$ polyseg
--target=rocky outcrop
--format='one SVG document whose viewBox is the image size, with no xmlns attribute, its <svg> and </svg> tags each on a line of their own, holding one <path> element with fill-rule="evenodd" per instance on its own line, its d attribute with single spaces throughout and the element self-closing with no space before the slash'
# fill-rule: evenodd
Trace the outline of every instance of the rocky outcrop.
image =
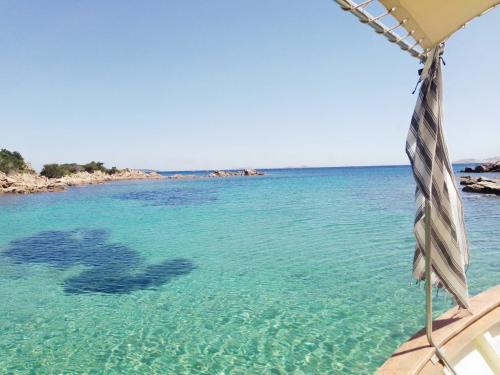
<svg viewBox="0 0 500 375">
<path fill-rule="evenodd" d="M 55 180 L 57 180 L 69 186 L 75 186 L 91 184 L 98 184 L 110 181 L 129 180 L 158 179 L 162 179 L 165 177 L 155 172 L 148 173 L 138 170 L 124 169 L 113 174 L 109 174 L 98 171 L 92 173 L 84 172 L 78 172 Z"/>
<path fill-rule="evenodd" d="M 111 181 L 128 180 L 157 179 L 161 179 L 165 177 L 155 172 L 149 173 L 137 170 L 125 169 L 117 172 L 111 175 L 98 171 L 93 173 L 83 172 L 76 173 L 56 179 L 49 178 L 32 173 L 20 173 L 9 175 L 0 172 L 0 193 L 13 193 L 24 194 L 40 192 L 48 192 L 61 191 L 66 189 L 70 186 L 77 186 L 93 184 L 98 184 Z"/>
<path fill-rule="evenodd" d="M 247 176 L 257 176 L 264 175 L 264 173 L 256 170 L 254 169 L 244 169 L 243 172 L 244 175 Z"/>
<path fill-rule="evenodd" d="M 0 193 L 17 193 L 22 194 L 53 191 L 60 191 L 66 189 L 67 185 L 56 180 L 37 175 L 32 173 L 18 173 L 11 175 L 7 175 L 1 172 L 0 173 Z"/>
<path fill-rule="evenodd" d="M 252 169 L 245 169 L 243 170 L 234 171 L 220 170 L 215 170 L 205 175 L 181 174 L 177 174 L 170 176 L 168 176 L 165 178 L 177 180 L 192 179 L 215 178 L 231 177 L 238 176 L 261 176 L 265 173 Z"/>
<path fill-rule="evenodd" d="M 216 170 L 212 172 L 207 176 L 210 177 L 222 177 L 241 176 L 257 176 L 264 175 L 264 173 L 262 172 L 257 171 L 254 169 L 243 169 L 245 170 L 236 171 L 232 171 Z"/>
<path fill-rule="evenodd" d="M 209 176 L 207 177 L 222 177 L 241 176 L 243 172 L 239 171 L 228 171 L 220 170 L 216 170 L 207 175 Z"/>
<path fill-rule="evenodd" d="M 168 176 L 165 178 L 177 180 L 192 179 L 196 179 L 203 178 L 204 176 L 188 174 L 174 174 L 176 175 Z"/>
<path fill-rule="evenodd" d="M 463 168 L 465 169 L 460 172 L 471 173 L 479 173 L 496 172 L 500 172 L 500 161 L 494 161 L 496 162 L 487 163 L 479 165 L 473 168 L 469 167 Z"/>
<path fill-rule="evenodd" d="M 40 192 L 48 192 L 61 191 L 73 186 L 78 186 L 95 184 L 99 184 L 112 181 L 129 180 L 160 179 L 172 179 L 176 180 L 240 176 L 257 176 L 265 174 L 253 169 L 247 169 L 239 171 L 229 171 L 217 170 L 205 176 L 197 175 L 176 174 L 172 176 L 165 177 L 155 172 L 146 172 L 138 170 L 124 169 L 112 174 L 96 171 L 92 173 L 82 171 L 59 178 L 49 178 L 36 174 L 36 172 L 20 173 L 10 175 L 0 172 L 0 194 L 5 193 L 15 193 L 24 194 Z"/>
<path fill-rule="evenodd" d="M 485 194 L 496 195 L 500 195 L 500 178 L 494 179 L 487 179 L 479 177 L 480 178 L 474 178 L 470 176 L 463 176 L 460 180 L 460 185 L 464 185 L 463 191 L 468 192 Z"/>
</svg>

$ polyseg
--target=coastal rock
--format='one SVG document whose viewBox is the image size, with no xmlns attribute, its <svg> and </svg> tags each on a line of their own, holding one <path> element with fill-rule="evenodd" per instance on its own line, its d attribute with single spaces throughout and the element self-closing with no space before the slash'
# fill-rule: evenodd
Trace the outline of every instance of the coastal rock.
<svg viewBox="0 0 500 375">
<path fill-rule="evenodd" d="M 24 194 L 40 192 L 48 192 L 61 191 L 67 189 L 68 187 L 106 183 L 110 181 L 137 180 L 152 179 L 187 179 L 214 178 L 238 176 L 257 176 L 265 174 L 254 169 L 248 169 L 236 171 L 232 171 L 216 170 L 205 176 L 177 174 L 172 176 L 165 177 L 156 172 L 145 172 L 140 170 L 124 169 L 110 174 L 100 171 L 95 171 L 92 173 L 84 171 L 79 171 L 69 175 L 58 178 L 50 178 L 39 175 L 32 171 L 10 175 L 0 172 L 0 193 L 11 193 Z"/>
<path fill-rule="evenodd" d="M 262 172 L 260 172 L 254 169 L 244 169 L 243 171 L 243 175 L 248 176 L 253 176 L 264 175 L 264 173 Z"/>
<path fill-rule="evenodd" d="M 162 179 L 165 177 L 154 171 L 149 173 L 143 172 L 144 173 L 145 173 L 147 179 Z"/>
<path fill-rule="evenodd" d="M 212 178 L 217 177 L 222 177 L 241 176 L 253 176 L 264 175 L 264 173 L 262 172 L 257 171 L 254 169 L 243 169 L 245 170 L 233 171 L 215 170 L 208 175 L 208 177 Z"/>
<path fill-rule="evenodd" d="M 500 179 L 492 179 L 478 178 L 474 178 L 470 176 L 463 176 L 460 180 L 460 185 L 464 186 L 463 191 L 466 192 L 479 193 L 483 194 L 500 195 Z"/>
<path fill-rule="evenodd" d="M 36 175 L 37 173 L 32 166 L 31 163 L 25 161 L 25 170 L 22 172 Z"/>
<path fill-rule="evenodd" d="M 214 171 L 207 176 L 210 177 L 223 177 L 238 176 L 242 175 L 242 172 L 237 171 L 237 172 L 232 171 L 216 170 Z"/>
<path fill-rule="evenodd" d="M 4 181 L 6 181 L 4 182 L 10 185 L 16 183 L 16 180 L 12 178 L 7 176 L 7 178 L 6 176 Z"/>
<path fill-rule="evenodd" d="M 203 176 L 194 175 L 190 174 L 174 174 L 176 175 L 169 176 L 166 178 L 171 179 L 180 180 L 189 179 L 193 179 L 202 178 Z"/>
<path fill-rule="evenodd" d="M 166 178 L 155 172 L 147 173 L 142 171 L 136 170 L 124 169 L 113 174 L 109 174 L 99 171 L 93 173 L 85 172 L 79 172 L 57 179 L 62 183 L 66 184 L 69 186 L 76 186 L 88 184 L 98 184 L 110 181 L 125 180 L 157 179 Z"/>
<path fill-rule="evenodd" d="M 5 173 L 1 172 L 0 173 L 0 187 L 5 188 L 9 187 L 10 186 L 16 182 L 16 180 L 11 177 L 7 176 Z"/>
<path fill-rule="evenodd" d="M 473 168 L 469 167 L 464 168 L 461 172 L 470 173 L 481 173 L 496 172 L 500 172 L 500 161 L 494 161 L 494 162 L 482 164 L 477 166 Z"/>
<path fill-rule="evenodd" d="M 17 173 L 9 175 L 0 172 L 0 193 L 14 193 L 23 194 L 47 191 L 55 191 L 64 189 L 65 187 L 58 184 L 54 184 L 45 177 L 36 175 L 30 171 L 23 173 Z"/>
<path fill-rule="evenodd" d="M 218 178 L 240 176 L 259 176 L 265 174 L 254 169 L 245 169 L 243 170 L 234 171 L 220 170 L 215 170 L 206 175 L 181 174 L 177 174 L 166 177 L 169 179 L 190 179 L 213 178 Z"/>
<path fill-rule="evenodd" d="M 117 172 L 111 175 L 100 171 L 92 173 L 83 171 L 59 178 L 55 179 L 46 177 L 31 173 L 19 173 L 7 176 L 5 173 L 0 172 L 0 193 L 11 193 L 24 194 L 40 192 L 51 192 L 64 190 L 71 186 L 77 186 L 93 184 L 101 184 L 109 181 L 124 180 L 161 179 L 166 178 L 155 172 L 148 173 L 137 170 L 126 169 Z"/>
<path fill-rule="evenodd" d="M 156 172 L 146 172 L 139 170 L 125 169 L 114 173 L 116 174 L 109 175 L 103 174 L 112 180 L 121 180 L 142 179 L 163 179 L 166 177 L 161 175 Z"/>
</svg>

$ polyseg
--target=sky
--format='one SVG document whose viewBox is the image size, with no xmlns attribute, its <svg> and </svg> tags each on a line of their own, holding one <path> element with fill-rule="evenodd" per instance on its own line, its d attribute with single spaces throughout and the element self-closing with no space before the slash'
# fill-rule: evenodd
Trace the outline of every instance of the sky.
<svg viewBox="0 0 500 375">
<path fill-rule="evenodd" d="M 417 81 L 419 62 L 343 11 L 332 0 L 168 0 L 131 1 L 127 0 L 53 0 L 48 2 L 0 0 L 0 147 L 19 151 L 38 169 L 47 163 L 102 161 L 111 166 L 168 170 L 186 170 L 223 168 L 408 164 L 403 146 L 417 95 L 410 95 Z M 500 13 L 498 9 L 471 23 L 447 42 L 445 58 L 445 128 L 452 160 L 500 155 Z"/>
</svg>

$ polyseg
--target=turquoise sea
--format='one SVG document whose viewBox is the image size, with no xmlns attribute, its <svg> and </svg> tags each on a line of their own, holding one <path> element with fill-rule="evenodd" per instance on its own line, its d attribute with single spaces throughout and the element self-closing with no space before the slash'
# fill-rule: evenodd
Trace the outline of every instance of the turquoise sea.
<svg viewBox="0 0 500 375">
<path fill-rule="evenodd" d="M 414 186 L 409 167 L 377 167 L 267 170 L 264 177 L 126 182 L 74 188 L 66 192 L 0 197 L 0 374 L 371 374 L 402 343 L 424 324 L 424 290 L 412 281 Z M 463 193 L 472 254 L 468 275 L 472 295 L 500 283 L 500 198 Z M 438 315 L 452 303 L 442 292 L 434 298 Z"/>
</svg>

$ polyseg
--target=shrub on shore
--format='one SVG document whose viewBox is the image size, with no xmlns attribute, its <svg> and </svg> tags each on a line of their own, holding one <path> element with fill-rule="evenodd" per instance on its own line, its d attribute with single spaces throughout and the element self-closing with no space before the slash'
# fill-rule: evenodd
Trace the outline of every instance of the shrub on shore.
<svg viewBox="0 0 500 375">
<path fill-rule="evenodd" d="M 0 171 L 7 174 L 11 173 L 22 172 L 27 172 L 32 170 L 28 165 L 24 160 L 24 159 L 20 153 L 16 151 L 12 152 L 6 149 L 0 149 Z"/>
<path fill-rule="evenodd" d="M 121 171 L 115 167 L 113 167 L 107 170 L 108 175 L 109 174 L 112 175 Z"/>
<path fill-rule="evenodd" d="M 55 164 L 47 164 L 45 165 L 44 165 L 42 170 L 40 174 L 43 176 L 50 178 L 60 178 L 66 175 L 68 175 L 72 173 L 69 166 L 72 164 L 61 164 L 63 165 Z"/>
<path fill-rule="evenodd" d="M 107 173 L 108 171 L 104 166 L 104 164 L 105 163 L 92 161 L 92 162 L 82 165 L 86 172 L 93 173 L 96 171 L 100 171 L 104 173 Z"/>
<path fill-rule="evenodd" d="M 45 164 L 40 174 L 43 176 L 50 178 L 61 178 L 61 177 L 84 171 L 89 173 L 93 173 L 98 171 L 112 175 L 120 171 L 115 167 L 108 169 L 104 167 L 104 163 L 92 161 L 92 162 L 83 165 L 74 163 L 60 164 Z"/>
</svg>

